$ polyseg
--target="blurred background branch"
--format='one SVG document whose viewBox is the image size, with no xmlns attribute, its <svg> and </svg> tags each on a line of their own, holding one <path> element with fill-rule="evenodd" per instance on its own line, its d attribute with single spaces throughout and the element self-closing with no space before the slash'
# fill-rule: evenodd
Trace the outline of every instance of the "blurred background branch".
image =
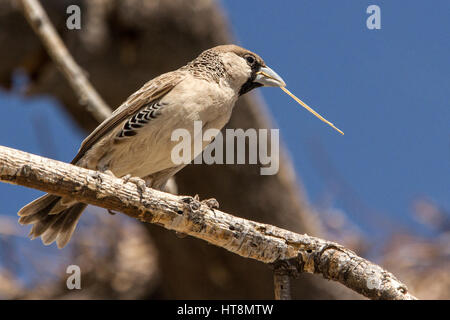
<svg viewBox="0 0 450 320">
<path fill-rule="evenodd" d="M 24 14 L 29 23 L 35 32 L 39 37 L 47 52 L 77 95 L 79 103 L 87 109 L 98 122 L 102 122 L 111 114 L 111 110 L 106 104 L 90 83 L 86 76 L 86 72 L 83 71 L 74 60 L 56 32 L 45 11 L 37 0 L 19 0 L 21 6 Z"/>
</svg>

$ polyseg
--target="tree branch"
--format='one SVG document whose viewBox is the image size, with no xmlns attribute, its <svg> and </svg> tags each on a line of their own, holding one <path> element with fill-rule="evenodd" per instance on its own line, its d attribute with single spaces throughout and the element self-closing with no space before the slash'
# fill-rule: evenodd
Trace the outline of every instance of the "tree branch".
<svg viewBox="0 0 450 320">
<path fill-rule="evenodd" d="M 24 15 L 35 32 L 38 35 L 47 51 L 72 88 L 78 96 L 81 105 L 86 106 L 87 110 L 91 113 L 98 122 L 101 122 L 111 114 L 111 110 L 96 91 L 87 78 L 84 72 L 76 63 L 65 46 L 38 0 L 19 0 Z"/>
<path fill-rule="evenodd" d="M 306 235 L 301 235 L 273 226 L 244 219 L 216 210 L 210 209 L 206 204 L 187 196 L 178 196 L 147 188 L 143 191 L 133 184 L 105 174 L 23 152 L 18 150 L 0 146 L 0 181 L 26 186 L 62 196 L 70 196 L 79 201 L 112 210 L 120 211 L 144 222 L 156 224 L 168 229 L 187 234 L 228 250 L 243 257 L 254 259 L 269 264 L 274 264 L 278 270 L 282 270 L 291 276 L 295 276 L 302 272 L 322 274 L 325 278 L 338 281 L 353 290 L 371 299 L 416 299 L 408 291 L 405 285 L 396 279 L 394 275 L 338 244 Z"/>
<path fill-rule="evenodd" d="M 290 277 L 289 272 L 287 272 L 282 268 L 275 267 L 274 272 L 274 286 L 275 300 L 291 300 L 291 299 Z"/>
</svg>

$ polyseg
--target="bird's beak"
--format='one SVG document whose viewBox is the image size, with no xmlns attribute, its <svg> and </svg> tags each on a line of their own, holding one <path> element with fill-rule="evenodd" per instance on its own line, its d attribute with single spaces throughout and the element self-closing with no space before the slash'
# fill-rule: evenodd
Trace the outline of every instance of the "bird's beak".
<svg viewBox="0 0 450 320">
<path fill-rule="evenodd" d="M 282 78 L 273 70 L 270 68 L 266 66 L 267 67 L 261 67 L 261 69 L 256 73 L 256 77 L 254 81 L 254 82 L 258 83 L 264 86 L 279 87 L 285 87 L 286 85 Z"/>
</svg>

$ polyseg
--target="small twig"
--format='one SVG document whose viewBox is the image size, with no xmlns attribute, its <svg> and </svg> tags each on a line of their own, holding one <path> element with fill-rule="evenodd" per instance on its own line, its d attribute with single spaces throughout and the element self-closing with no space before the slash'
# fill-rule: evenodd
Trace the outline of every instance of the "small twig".
<svg viewBox="0 0 450 320">
<path fill-rule="evenodd" d="M 291 300 L 290 275 L 285 270 L 279 269 L 275 269 L 274 272 L 274 292 L 275 300 Z"/>
<path fill-rule="evenodd" d="M 240 218 L 210 207 L 192 197 L 173 195 L 148 188 L 141 190 L 134 184 L 106 174 L 90 170 L 5 147 L 0 146 L 0 181 L 26 186 L 61 196 L 68 196 L 78 201 L 121 212 L 144 222 L 156 224 L 164 228 L 189 235 L 226 249 L 241 256 L 257 260 L 269 264 L 280 265 L 292 275 L 305 272 L 322 274 L 325 278 L 340 282 L 349 288 L 371 299 L 398 299 L 407 300 L 416 299 L 395 276 L 377 265 L 358 256 L 350 250 L 336 243 L 318 238 L 299 234 L 273 226 Z"/>
<path fill-rule="evenodd" d="M 19 0 L 23 13 L 35 32 L 40 38 L 47 51 L 72 88 L 78 96 L 80 104 L 86 106 L 87 110 L 91 113 L 98 122 L 101 122 L 111 114 L 111 110 L 96 91 L 87 78 L 84 71 L 78 66 L 65 46 L 38 0 Z"/>
</svg>

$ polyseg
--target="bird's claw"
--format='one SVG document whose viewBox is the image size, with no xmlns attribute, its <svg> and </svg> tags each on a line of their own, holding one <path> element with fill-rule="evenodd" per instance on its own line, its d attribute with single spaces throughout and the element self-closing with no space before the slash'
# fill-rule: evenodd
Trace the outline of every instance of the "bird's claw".
<svg viewBox="0 0 450 320">
<path fill-rule="evenodd" d="M 129 181 L 132 177 L 132 175 L 130 174 L 128 174 L 124 176 L 123 175 L 122 180 L 125 182 L 123 183 L 128 183 Z"/>
<path fill-rule="evenodd" d="M 219 209 L 219 202 L 214 198 L 209 198 L 211 199 L 206 199 L 202 201 L 201 202 L 201 203 L 206 205 L 207 206 L 211 209 Z"/>
<path fill-rule="evenodd" d="M 132 175 L 128 174 L 122 177 L 122 178 L 125 184 L 129 182 L 135 184 L 140 192 L 142 193 L 146 188 L 146 184 L 144 180 L 138 177 L 130 176 Z"/>
<path fill-rule="evenodd" d="M 214 198 L 207 199 L 200 201 L 199 195 L 197 194 L 193 197 L 188 196 L 182 199 L 183 202 L 189 205 L 196 210 L 200 209 L 199 208 L 199 203 L 205 205 L 211 209 L 218 209 L 219 205 L 218 201 Z"/>
<path fill-rule="evenodd" d="M 219 205 L 218 201 L 214 198 L 211 198 L 200 201 L 199 195 L 197 193 L 193 198 L 194 200 L 199 201 L 207 206 L 211 209 L 219 209 Z"/>
</svg>

